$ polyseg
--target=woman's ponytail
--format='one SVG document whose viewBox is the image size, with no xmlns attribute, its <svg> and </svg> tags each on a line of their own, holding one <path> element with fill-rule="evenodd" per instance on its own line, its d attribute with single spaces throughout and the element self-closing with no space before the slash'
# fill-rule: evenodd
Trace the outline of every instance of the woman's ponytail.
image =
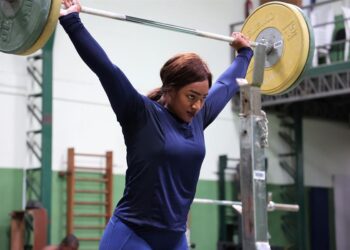
<svg viewBox="0 0 350 250">
<path fill-rule="evenodd" d="M 162 87 L 157 87 L 159 88 L 156 88 L 150 91 L 147 95 L 148 98 L 154 101 L 159 101 L 161 99 L 163 92 L 161 88 Z"/>
</svg>

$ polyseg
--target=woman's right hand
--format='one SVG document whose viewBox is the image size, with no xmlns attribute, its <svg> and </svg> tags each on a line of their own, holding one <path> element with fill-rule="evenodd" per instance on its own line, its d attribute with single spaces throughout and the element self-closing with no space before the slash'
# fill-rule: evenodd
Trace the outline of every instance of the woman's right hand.
<svg viewBox="0 0 350 250">
<path fill-rule="evenodd" d="M 60 11 L 60 16 L 64 16 L 74 12 L 79 12 L 81 11 L 81 7 L 80 0 L 62 0 L 62 4 L 64 7 L 64 9 L 61 8 Z"/>
</svg>

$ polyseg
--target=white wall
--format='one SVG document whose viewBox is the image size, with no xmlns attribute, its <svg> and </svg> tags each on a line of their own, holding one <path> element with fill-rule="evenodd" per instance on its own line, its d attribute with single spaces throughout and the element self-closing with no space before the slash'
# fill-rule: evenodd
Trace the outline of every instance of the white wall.
<svg viewBox="0 0 350 250">
<path fill-rule="evenodd" d="M 350 124 L 310 119 L 303 119 L 303 146 L 304 182 L 306 186 L 327 187 L 333 187 L 333 177 L 336 175 L 350 175 Z M 282 130 L 279 126 L 280 120 L 274 115 L 268 115 L 269 123 L 269 147 L 266 153 L 269 161 L 268 183 L 281 184 L 294 183 L 290 177 L 279 165 L 278 153 L 286 153 L 291 151 L 287 145 L 280 138 L 277 133 Z"/>
<path fill-rule="evenodd" d="M 26 58 L 22 57 L 17 57 L 10 55 L 0 53 L 0 167 L 23 167 L 25 164 L 25 158 L 26 146 L 25 142 L 26 114 L 25 97 L 28 81 L 28 77 L 26 71 Z"/>
<path fill-rule="evenodd" d="M 333 175 L 350 175 L 350 128 L 349 124 L 344 124 L 315 120 L 310 120 L 308 119 L 304 121 L 304 136 L 303 134 L 304 145 L 305 184 L 311 186 L 316 186 L 333 187 Z"/>
</svg>

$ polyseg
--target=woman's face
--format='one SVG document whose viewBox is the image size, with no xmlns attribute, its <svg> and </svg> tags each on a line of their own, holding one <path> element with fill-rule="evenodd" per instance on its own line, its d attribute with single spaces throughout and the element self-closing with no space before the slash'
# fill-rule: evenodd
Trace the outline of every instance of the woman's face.
<svg viewBox="0 0 350 250">
<path fill-rule="evenodd" d="M 193 118 L 200 110 L 203 107 L 206 96 L 207 97 L 209 89 L 209 84 L 208 80 L 198 82 L 194 82 L 185 86 L 178 90 L 170 90 L 166 96 L 165 107 L 183 121 L 188 123 L 192 121 Z"/>
</svg>

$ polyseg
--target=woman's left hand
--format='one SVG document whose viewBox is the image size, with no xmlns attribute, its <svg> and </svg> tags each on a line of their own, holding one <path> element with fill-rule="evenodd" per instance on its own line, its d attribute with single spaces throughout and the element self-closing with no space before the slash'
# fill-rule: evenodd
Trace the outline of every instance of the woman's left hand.
<svg viewBox="0 0 350 250">
<path fill-rule="evenodd" d="M 239 50 L 240 48 L 247 47 L 251 47 L 249 39 L 243 34 L 239 32 L 233 32 L 231 36 L 233 37 L 234 41 L 231 43 L 230 44 L 235 50 Z"/>
</svg>

